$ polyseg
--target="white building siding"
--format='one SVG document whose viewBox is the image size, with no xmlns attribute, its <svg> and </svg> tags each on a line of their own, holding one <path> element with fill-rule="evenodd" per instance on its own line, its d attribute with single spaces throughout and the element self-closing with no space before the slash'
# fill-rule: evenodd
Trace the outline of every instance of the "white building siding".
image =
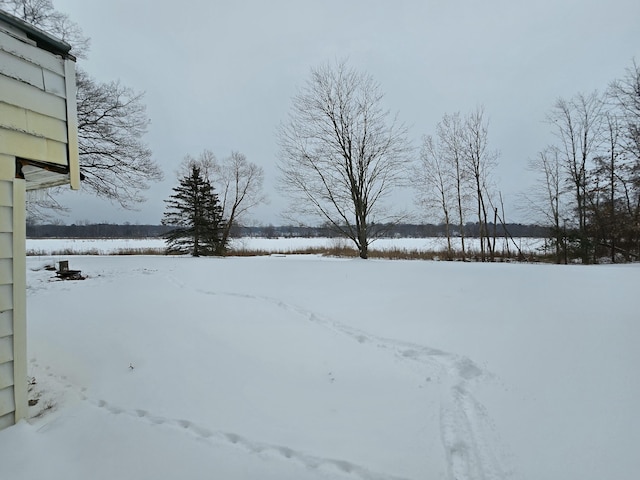
<svg viewBox="0 0 640 480">
<path fill-rule="evenodd" d="M 26 416 L 27 409 L 26 306 L 26 291 L 25 220 L 25 181 L 13 178 L 8 178 L 7 157 L 0 154 L 0 179 L 0 360 L 0 429 L 13 424 L 17 420 Z"/>
<path fill-rule="evenodd" d="M 75 63 L 71 60 L 62 57 L 36 47 L 27 41 L 17 38 L 13 29 L 3 29 L 0 22 L 0 153 L 34 161 L 44 162 L 69 168 L 69 175 L 55 178 L 57 184 L 71 183 L 72 188 L 79 188 L 79 182 L 75 85 Z M 45 186 L 54 186 L 53 182 L 47 181 Z M 26 188 L 39 188 L 35 183 Z"/>
<path fill-rule="evenodd" d="M 14 314 L 13 309 L 14 305 L 13 244 L 13 182 L 5 179 L 0 179 L 0 429 L 15 422 L 14 359 L 14 349 L 13 324 Z"/>
<path fill-rule="evenodd" d="M 5 13 L 0 11 L 0 429 L 10 426 L 27 415 L 26 263 L 26 213 L 25 194 L 26 190 L 70 183 L 72 188 L 79 189 L 79 176 L 75 75 L 75 63 L 66 46 Z"/>
</svg>

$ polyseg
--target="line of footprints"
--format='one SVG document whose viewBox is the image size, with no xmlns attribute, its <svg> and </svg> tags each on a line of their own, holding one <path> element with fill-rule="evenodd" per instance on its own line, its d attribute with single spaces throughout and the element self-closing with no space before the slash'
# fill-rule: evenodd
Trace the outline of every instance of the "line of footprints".
<svg viewBox="0 0 640 480">
<path fill-rule="evenodd" d="M 365 467 L 344 460 L 320 457 L 295 450 L 285 446 L 275 445 L 249 439 L 234 433 L 211 430 L 186 419 L 175 419 L 154 415 L 143 409 L 126 409 L 110 403 L 102 399 L 96 400 L 87 396 L 85 387 L 78 388 L 71 384 L 65 375 L 58 376 L 52 373 L 49 367 L 45 365 L 44 370 L 46 376 L 68 391 L 72 391 L 82 400 L 113 415 L 126 415 L 146 422 L 152 425 L 159 425 L 180 429 L 200 440 L 218 442 L 240 448 L 250 453 L 276 457 L 285 460 L 298 462 L 304 468 L 324 470 L 331 472 L 337 472 L 365 480 L 409 480 L 405 478 L 372 471 Z M 35 369 L 40 369 L 36 359 L 32 359 L 31 363 Z M 134 365 L 130 365 L 130 370 L 134 369 Z"/>
</svg>

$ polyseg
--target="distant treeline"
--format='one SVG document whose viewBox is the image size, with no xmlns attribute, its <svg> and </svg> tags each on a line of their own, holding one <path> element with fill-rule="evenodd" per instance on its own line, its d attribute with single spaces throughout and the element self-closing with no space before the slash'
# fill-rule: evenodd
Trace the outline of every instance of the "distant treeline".
<svg viewBox="0 0 640 480">
<path fill-rule="evenodd" d="M 27 238 L 156 238 L 161 237 L 173 227 L 163 225 L 103 224 L 62 225 L 58 224 L 27 224 Z M 263 237 L 267 238 L 290 237 L 301 237 L 305 238 L 322 237 L 336 237 L 336 233 L 327 227 L 289 226 L 278 226 L 269 225 L 265 226 L 236 227 L 232 232 L 233 237 Z M 445 236 L 445 226 L 429 224 L 400 224 L 389 226 L 386 237 L 423 238 Z M 495 225 L 489 224 L 488 229 L 491 236 L 502 237 L 506 236 L 517 237 L 546 238 L 550 235 L 549 229 L 543 226 L 518 224 Z M 473 237 L 478 235 L 479 231 L 478 224 L 470 223 L 465 225 L 464 237 Z M 454 231 L 453 236 L 460 236 L 460 232 Z"/>
</svg>

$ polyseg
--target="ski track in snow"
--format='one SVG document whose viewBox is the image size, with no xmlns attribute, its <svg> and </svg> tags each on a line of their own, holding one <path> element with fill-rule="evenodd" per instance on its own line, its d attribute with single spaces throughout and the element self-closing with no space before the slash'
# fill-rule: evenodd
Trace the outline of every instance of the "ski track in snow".
<svg viewBox="0 0 640 480">
<path fill-rule="evenodd" d="M 422 345 L 377 336 L 324 317 L 311 311 L 275 298 L 242 293 L 218 292 L 196 289 L 200 294 L 228 296 L 270 303 L 285 310 L 291 311 L 307 320 L 347 336 L 362 345 L 369 345 L 382 350 L 388 351 L 400 359 L 415 362 L 427 369 L 428 373 L 435 371 L 448 394 L 441 400 L 440 415 L 441 440 L 445 452 L 448 471 L 448 480 L 503 480 L 511 476 L 503 464 L 506 457 L 488 411 L 473 395 L 471 391 L 474 382 L 494 378 L 489 372 L 483 370 L 469 358 Z"/>
<path fill-rule="evenodd" d="M 47 379 L 46 384 L 56 383 L 57 394 L 61 390 L 70 394 L 109 414 L 126 416 L 153 426 L 158 426 L 177 429 L 199 441 L 211 444 L 223 445 L 241 449 L 249 453 L 258 455 L 265 458 L 274 458 L 285 461 L 296 462 L 302 467 L 329 475 L 339 474 L 364 480 L 411 480 L 406 478 L 373 471 L 365 467 L 342 459 L 326 458 L 310 454 L 285 446 L 272 444 L 248 438 L 232 432 L 220 431 L 206 427 L 187 419 L 179 419 L 156 415 L 144 409 L 130 409 L 119 406 L 102 399 L 95 399 L 88 396 L 86 388 L 79 388 L 70 383 L 66 376 L 53 374 L 48 366 L 42 370 L 36 359 L 31 359 L 30 365 L 37 370 L 41 370 Z M 45 430 L 49 427 L 47 422 L 37 430 Z"/>
</svg>

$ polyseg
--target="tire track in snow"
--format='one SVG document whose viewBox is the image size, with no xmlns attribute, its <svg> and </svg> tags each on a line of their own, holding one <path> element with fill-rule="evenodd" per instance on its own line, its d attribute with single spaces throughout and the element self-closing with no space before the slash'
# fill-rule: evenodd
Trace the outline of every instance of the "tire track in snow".
<svg viewBox="0 0 640 480">
<path fill-rule="evenodd" d="M 228 432 L 212 429 L 187 419 L 155 415 L 147 410 L 125 408 L 102 399 L 88 397 L 86 388 L 79 388 L 70 383 L 66 376 L 53 374 L 47 366 L 43 370 L 48 380 L 47 386 L 51 387 L 52 380 L 57 385 L 57 389 L 71 394 L 81 400 L 109 414 L 126 416 L 153 426 L 177 429 L 200 441 L 241 449 L 249 453 L 261 456 L 267 459 L 294 462 L 307 469 L 314 470 L 331 475 L 339 474 L 363 480 L 411 480 L 407 478 L 377 472 L 347 460 L 323 457 L 311 454 L 285 446 L 268 443 L 248 438 L 233 432 Z M 34 368 L 40 370 L 40 366 L 36 360 L 32 359 L 29 364 Z M 46 424 L 39 428 L 46 429 Z"/>
<path fill-rule="evenodd" d="M 310 310 L 271 297 L 231 292 L 214 292 L 201 289 L 194 290 L 204 295 L 220 295 L 270 303 L 282 309 L 293 312 L 306 320 L 347 336 L 360 344 L 369 344 L 378 349 L 385 350 L 400 359 L 415 362 L 431 371 L 435 371 L 445 387 L 447 394 L 441 401 L 440 415 L 441 440 L 445 452 L 448 470 L 448 480 L 503 480 L 509 477 L 508 469 L 503 465 L 506 456 L 487 409 L 473 395 L 470 390 L 476 382 L 493 379 L 493 375 L 481 368 L 467 357 L 418 344 L 381 337 L 324 317 Z"/>
</svg>

